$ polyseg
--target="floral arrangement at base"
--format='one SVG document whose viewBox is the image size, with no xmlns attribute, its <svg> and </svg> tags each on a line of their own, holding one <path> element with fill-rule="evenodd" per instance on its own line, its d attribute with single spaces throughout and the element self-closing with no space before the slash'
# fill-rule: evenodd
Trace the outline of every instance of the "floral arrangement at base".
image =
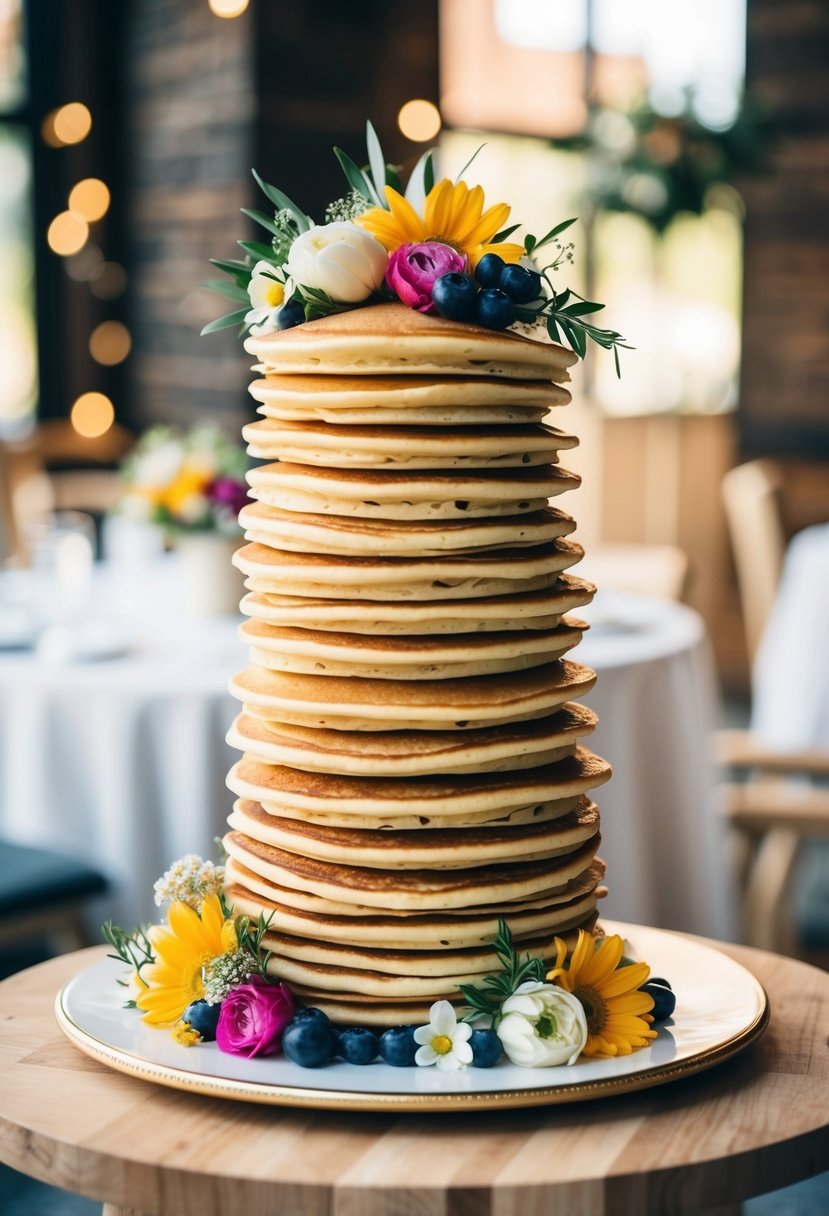
<svg viewBox="0 0 829 1216">
<path fill-rule="evenodd" d="M 367 165 L 361 169 L 342 149 L 333 149 L 349 185 L 347 193 L 327 206 L 324 223 L 318 224 L 281 190 L 253 174 L 273 209 L 269 212 L 243 209 L 269 235 L 269 242 L 239 241 L 246 260 L 211 260 L 229 278 L 208 280 L 206 286 L 233 301 L 235 309 L 204 327 L 203 334 L 239 325 L 241 334 L 264 335 L 333 313 L 385 300 L 396 300 L 413 309 L 502 331 L 518 324 L 568 345 L 582 358 L 589 340 L 613 352 L 619 372 L 619 349 L 627 346 L 620 332 L 595 325 L 593 316 L 604 307 L 554 283 L 554 274 L 573 261 L 573 243 L 560 240 L 576 219 L 563 220 L 540 237 L 527 233 L 520 244 L 509 240 L 521 224 L 506 225 L 511 209 L 505 202 L 487 207 L 482 187 L 462 180 L 471 160 L 454 179 L 435 180 L 433 151 L 423 154 L 403 187 L 399 167 L 387 164 L 372 123 L 367 123 Z"/>
<path fill-rule="evenodd" d="M 231 442 L 214 426 L 197 426 L 186 432 L 167 426 L 156 426 L 143 434 L 120 468 L 125 490 L 118 504 L 119 513 L 133 519 L 155 523 L 173 532 L 215 532 L 228 536 L 239 535 L 238 514 L 248 499 L 245 471 L 249 462 L 241 446 Z"/>
<path fill-rule="evenodd" d="M 220 1051 L 249 1058 L 281 1053 L 303 1067 L 325 1067 L 337 1059 L 362 1066 L 381 1060 L 394 1067 L 435 1067 L 441 1071 L 494 1066 L 505 1057 L 513 1064 L 531 1068 L 567 1066 L 584 1059 L 617 1057 L 651 1045 L 657 1034 L 653 1024 L 672 1016 L 675 997 L 667 979 L 651 979 L 648 964 L 624 958 L 622 938 L 579 931 L 576 947 L 569 954 L 564 940 L 555 937 L 549 961 L 519 954 L 503 919 L 492 947 L 499 967 L 479 985 L 462 985 L 456 1003 L 441 999 L 432 1005 L 428 1024 L 390 1027 L 381 1033 L 367 1027 L 335 1027 L 321 1009 L 298 1005 L 289 986 L 268 973 L 270 953 L 260 948 L 270 920 L 234 914 L 223 893 L 224 868 L 190 854 L 174 864 L 155 885 L 156 905 L 168 905 L 166 925 L 144 926 L 130 933 L 108 921 L 102 931 L 112 953 L 130 972 L 120 983 L 132 993 L 125 1005 L 140 1010 L 147 1025 L 168 1030 L 184 1047 L 214 1041 Z"/>
</svg>

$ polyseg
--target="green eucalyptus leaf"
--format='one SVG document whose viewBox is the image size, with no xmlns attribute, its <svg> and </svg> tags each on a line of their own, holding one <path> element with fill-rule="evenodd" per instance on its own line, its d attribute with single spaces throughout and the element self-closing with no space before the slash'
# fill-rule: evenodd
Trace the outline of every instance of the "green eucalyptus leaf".
<svg viewBox="0 0 829 1216">
<path fill-rule="evenodd" d="M 249 264 L 241 261 L 231 260 L 209 259 L 210 263 L 217 268 L 232 276 L 239 283 L 244 286 L 249 281 L 251 273 L 251 268 Z"/>
<path fill-rule="evenodd" d="M 375 193 L 378 198 L 384 198 L 384 190 L 386 182 L 386 165 L 379 139 L 372 123 L 367 120 L 366 127 L 366 139 L 367 149 Z"/>
<path fill-rule="evenodd" d="M 537 242 L 536 248 L 543 246 L 555 238 L 575 223 L 578 217 L 574 217 L 562 222 L 549 231 L 543 238 Z"/>
<path fill-rule="evenodd" d="M 239 241 L 236 243 L 256 261 L 264 260 L 274 263 L 274 251 L 273 246 L 262 242 L 246 241 Z"/>
<path fill-rule="evenodd" d="M 427 196 L 434 186 L 434 159 L 432 149 L 425 154 L 424 165 L 424 189 Z"/>
<path fill-rule="evenodd" d="M 521 225 L 517 223 L 501 231 L 494 236 L 492 238 L 490 243 L 495 244 L 503 242 L 517 230 Z"/>
<path fill-rule="evenodd" d="M 464 174 L 471 166 L 476 158 L 486 145 L 486 143 L 482 143 L 473 153 L 454 179 L 455 185 L 462 179 Z"/>
<path fill-rule="evenodd" d="M 269 200 L 277 210 L 288 210 L 296 220 L 299 232 L 307 231 L 312 225 L 310 218 L 282 191 L 263 180 L 256 170 L 252 170 L 252 175 Z"/>
<path fill-rule="evenodd" d="M 204 282 L 203 287 L 208 290 L 215 292 L 237 302 L 249 302 L 249 297 L 247 291 L 243 288 L 235 283 L 224 279 L 211 279 Z"/>
<path fill-rule="evenodd" d="M 204 326 L 200 332 L 201 336 L 203 336 L 244 323 L 245 316 L 250 308 L 244 308 L 218 318 Z"/>
<path fill-rule="evenodd" d="M 378 196 L 369 177 L 362 171 L 344 151 L 335 146 L 334 153 L 351 187 L 360 193 L 367 199 L 377 205 L 387 209 L 385 199 Z"/>
<path fill-rule="evenodd" d="M 249 217 L 276 236 L 281 236 L 280 230 L 272 219 L 260 211 L 254 209 L 242 208 L 241 212 Z"/>
<path fill-rule="evenodd" d="M 582 316 L 597 312 L 605 308 L 603 304 L 587 301 L 582 301 L 569 305 L 565 310 L 568 315 L 573 316 Z"/>
</svg>

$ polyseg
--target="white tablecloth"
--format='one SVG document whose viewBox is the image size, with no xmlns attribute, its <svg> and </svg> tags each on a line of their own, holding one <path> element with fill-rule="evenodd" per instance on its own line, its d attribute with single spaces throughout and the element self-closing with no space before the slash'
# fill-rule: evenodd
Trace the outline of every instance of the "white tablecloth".
<svg viewBox="0 0 829 1216">
<path fill-rule="evenodd" d="M 225 690 L 229 676 L 247 660 L 232 617 L 200 622 L 183 616 L 180 574 L 174 558 L 157 561 L 131 591 L 106 568 L 97 572 L 98 609 L 121 613 L 134 647 L 129 655 L 104 661 L 51 666 L 26 653 L 0 653 L 0 833 L 18 840 L 52 845 L 101 865 L 117 888 L 112 913 L 125 924 L 153 917 L 152 883 L 174 859 L 190 851 L 215 857 L 214 838 L 223 832 L 231 800 L 223 781 L 235 755 L 223 740 L 237 706 Z M 595 623 L 574 657 L 599 671 L 599 682 L 586 701 L 600 716 L 600 726 L 588 744 L 614 764 L 614 779 L 596 794 L 603 816 L 603 855 L 608 863 L 607 916 L 720 936 L 731 934 L 722 850 L 712 810 L 707 738 L 713 722 L 713 679 L 702 624 L 695 612 L 673 604 L 608 593 L 585 612 Z"/>
<path fill-rule="evenodd" d="M 752 729 L 773 748 L 829 748 L 829 523 L 808 528 L 794 536 L 787 550 L 777 596 L 756 658 L 752 683 Z"/>
</svg>

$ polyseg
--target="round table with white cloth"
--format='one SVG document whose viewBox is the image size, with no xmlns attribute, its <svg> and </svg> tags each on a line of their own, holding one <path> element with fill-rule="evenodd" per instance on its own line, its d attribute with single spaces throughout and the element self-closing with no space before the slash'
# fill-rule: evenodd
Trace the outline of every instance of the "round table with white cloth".
<svg viewBox="0 0 829 1216">
<path fill-rule="evenodd" d="M 102 867 L 114 883 L 113 916 L 124 925 L 157 917 L 152 902 L 152 884 L 173 860 L 189 852 L 215 857 L 214 837 L 223 833 L 232 799 L 225 786 L 225 773 L 236 756 L 223 739 L 238 706 L 226 691 L 228 678 L 247 661 L 234 616 L 202 620 L 185 615 L 179 561 L 170 555 L 151 562 L 131 581 L 106 564 L 95 571 L 95 612 L 121 628 L 128 651 L 95 661 L 49 662 L 31 651 L 0 651 L 0 834 L 15 840 L 62 849 Z M 614 765 L 614 779 L 597 793 L 610 892 L 602 908 L 613 918 L 723 937 L 732 934 L 724 852 L 713 808 L 713 782 L 708 756 L 715 702 L 713 674 L 703 625 L 696 613 L 678 604 L 602 592 L 583 614 L 592 624 L 575 657 L 599 672 L 598 685 L 585 700 L 601 717 L 590 745 Z"/>
</svg>

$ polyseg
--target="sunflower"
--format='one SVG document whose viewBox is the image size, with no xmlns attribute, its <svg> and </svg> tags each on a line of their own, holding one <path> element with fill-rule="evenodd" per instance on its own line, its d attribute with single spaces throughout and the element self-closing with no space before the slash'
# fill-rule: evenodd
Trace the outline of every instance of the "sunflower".
<svg viewBox="0 0 829 1216">
<path fill-rule="evenodd" d="M 507 242 L 493 243 L 493 239 L 510 214 L 510 206 L 501 202 L 484 211 L 484 194 L 480 185 L 469 189 L 464 182 L 453 183 L 448 179 L 442 179 L 426 196 L 422 218 L 418 215 L 411 203 L 392 187 L 384 187 L 389 209 L 374 207 L 356 217 L 355 222 L 361 225 L 390 252 L 407 243 L 439 242 L 450 246 L 467 257 L 470 269 L 474 269 L 481 257 L 488 252 L 496 252 L 507 262 L 517 262 L 524 251 L 521 245 Z"/>
<path fill-rule="evenodd" d="M 203 968 L 212 958 L 237 948 L 236 932 L 232 920 L 225 919 L 218 896 L 213 895 L 205 899 L 198 913 L 182 901 L 174 901 L 168 909 L 168 926 L 155 926 L 148 932 L 156 957 L 156 962 L 145 968 L 139 982 L 142 988 L 136 1000 L 137 1007 L 145 1011 L 143 1021 L 155 1026 L 175 1026 L 190 1003 L 204 997 Z"/>
<path fill-rule="evenodd" d="M 617 935 L 597 939 L 583 930 L 579 930 L 578 942 L 573 951 L 568 968 L 564 966 L 567 949 L 560 937 L 555 939 L 556 953 L 555 966 L 547 974 L 547 979 L 555 982 L 578 998 L 584 1007 L 588 1028 L 588 1038 L 582 1053 L 586 1056 L 611 1057 L 630 1054 L 633 1049 L 648 1046 L 658 1033 L 649 1026 L 651 1019 L 646 1016 L 654 1006 L 653 997 L 637 989 L 648 979 L 650 970 L 647 964 L 639 962 L 619 968 L 623 950 L 623 940 Z"/>
</svg>

